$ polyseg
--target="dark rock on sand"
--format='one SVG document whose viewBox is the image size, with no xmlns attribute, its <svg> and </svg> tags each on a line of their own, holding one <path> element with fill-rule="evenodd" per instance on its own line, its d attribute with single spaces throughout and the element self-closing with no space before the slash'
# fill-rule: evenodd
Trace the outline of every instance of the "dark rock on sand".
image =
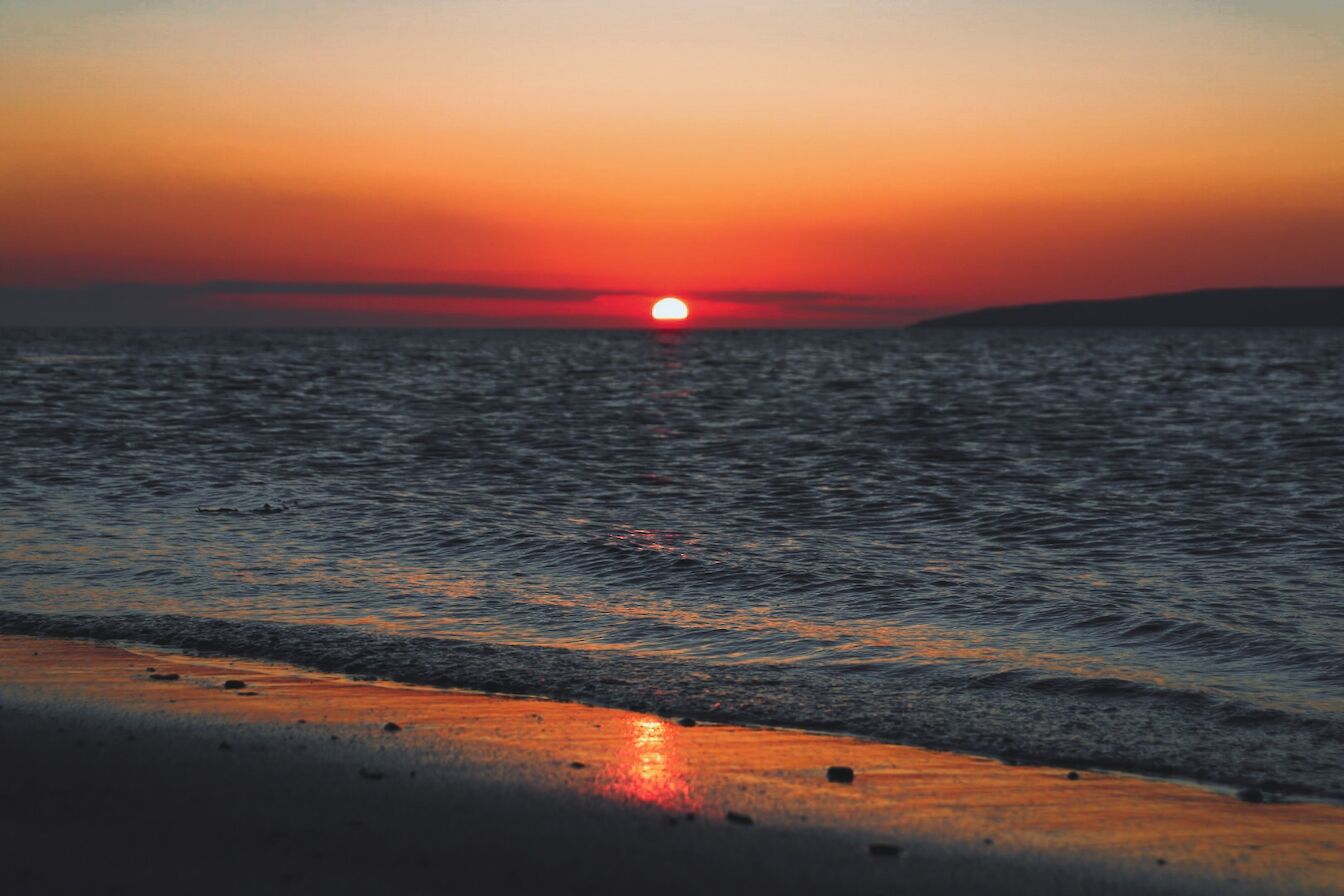
<svg viewBox="0 0 1344 896">
<path fill-rule="evenodd" d="M 754 822 L 750 816 L 732 811 L 728 811 L 725 815 L 726 820 L 732 823 L 744 825 L 752 825 Z"/>
<path fill-rule="evenodd" d="M 1076 781 L 1080 779 L 1080 774 L 1076 771 L 1069 771 L 1066 776 L 1068 780 L 1072 781 Z"/>
<path fill-rule="evenodd" d="M 868 853 L 874 856 L 895 857 L 900 855 L 902 851 L 902 847 L 893 844 L 881 843 L 870 843 L 868 846 Z"/>
<path fill-rule="evenodd" d="M 238 679 L 231 679 L 225 681 L 222 686 L 225 689 L 241 689 L 246 688 L 246 682 Z"/>
<path fill-rule="evenodd" d="M 164 681 L 176 681 L 180 679 L 180 675 L 177 673 L 154 673 L 149 676 L 151 680 Z"/>
<path fill-rule="evenodd" d="M 826 777 L 829 782 L 849 784 L 853 782 L 855 778 L 855 773 L 851 767 L 843 766 L 831 766 L 827 768 Z"/>
<path fill-rule="evenodd" d="M 387 732 L 397 732 L 402 730 L 401 726 L 394 722 L 390 721 L 383 726 L 383 730 Z"/>
<path fill-rule="evenodd" d="M 1265 799 L 1264 794 L 1259 788 L 1252 787 L 1241 790 L 1237 793 L 1237 797 L 1241 800 L 1250 803 L 1263 803 Z"/>
<path fill-rule="evenodd" d="M 586 764 L 582 762 L 578 761 L 570 762 L 570 767 L 573 769 L 581 769 L 586 768 Z"/>
</svg>

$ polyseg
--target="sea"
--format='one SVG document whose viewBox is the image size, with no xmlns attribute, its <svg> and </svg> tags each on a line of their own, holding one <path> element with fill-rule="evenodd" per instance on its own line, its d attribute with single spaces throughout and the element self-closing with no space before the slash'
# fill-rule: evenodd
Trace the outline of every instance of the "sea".
<svg viewBox="0 0 1344 896">
<path fill-rule="evenodd" d="M 1146 773 L 1289 794 L 1344 798 L 1344 331 L 1190 330 L 561 331 L 395 330 L 9 330 L 0 331 L 0 631 L 105 639 L 425 684 L 574 700 L 713 721 L 792 726 L 1035 762 Z"/>
</svg>

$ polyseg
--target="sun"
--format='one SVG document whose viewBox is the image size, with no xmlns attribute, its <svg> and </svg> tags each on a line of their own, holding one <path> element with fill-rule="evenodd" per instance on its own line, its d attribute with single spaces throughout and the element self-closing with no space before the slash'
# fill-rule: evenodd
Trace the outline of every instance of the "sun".
<svg viewBox="0 0 1344 896">
<path fill-rule="evenodd" d="M 685 320 L 688 315 L 688 308 L 685 302 L 676 297 L 668 296 L 657 301 L 653 306 L 651 312 L 653 319 L 661 321 L 672 321 Z"/>
</svg>

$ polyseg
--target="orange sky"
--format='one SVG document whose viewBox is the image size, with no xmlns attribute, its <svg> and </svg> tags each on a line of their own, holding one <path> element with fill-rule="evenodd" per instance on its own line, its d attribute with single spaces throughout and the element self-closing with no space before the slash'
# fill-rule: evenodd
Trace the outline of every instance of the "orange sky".
<svg viewBox="0 0 1344 896">
<path fill-rule="evenodd" d="M 883 0 L 659 3 L 610 0 L 459 0 L 451 3 L 105 2 L 13 2 L 0 7 L 0 108 L 0 286 L 68 286 L 105 281 L 193 284 L 208 279 L 478 283 L 595 291 L 584 299 L 281 295 L 210 298 L 210 302 L 451 323 L 621 324 L 638 322 L 657 294 L 685 294 L 700 323 L 735 325 L 900 323 L 935 309 L 1212 286 L 1344 283 L 1344 5 L 1330 0 L 1021 0 Z M 769 302 L 774 290 L 826 293 L 828 297 Z M 750 290 L 747 303 L 708 294 Z"/>
</svg>

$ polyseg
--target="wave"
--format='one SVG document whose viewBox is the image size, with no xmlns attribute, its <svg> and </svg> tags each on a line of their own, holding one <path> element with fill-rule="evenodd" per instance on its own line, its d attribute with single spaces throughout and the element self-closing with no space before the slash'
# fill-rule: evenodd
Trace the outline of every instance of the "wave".
<svg viewBox="0 0 1344 896">
<path fill-rule="evenodd" d="M 813 729 L 994 756 L 1013 762 L 1039 762 L 1180 777 L 1231 786 L 1259 786 L 1285 793 L 1344 799 L 1340 775 L 1344 725 L 1338 718 L 1287 712 L 1193 691 L 1116 678 L 1069 677 L 1016 667 L 971 676 L 953 667 L 894 668 L 890 663 L 850 663 L 814 669 L 787 664 L 711 664 L 570 649 L 381 634 L 346 626 L 237 621 L 176 615 L 60 615 L 0 611 L 0 632 L 124 642 L 198 653 L 287 663 L 324 672 L 377 677 L 406 683 L 552 698 L 715 721 Z"/>
</svg>

